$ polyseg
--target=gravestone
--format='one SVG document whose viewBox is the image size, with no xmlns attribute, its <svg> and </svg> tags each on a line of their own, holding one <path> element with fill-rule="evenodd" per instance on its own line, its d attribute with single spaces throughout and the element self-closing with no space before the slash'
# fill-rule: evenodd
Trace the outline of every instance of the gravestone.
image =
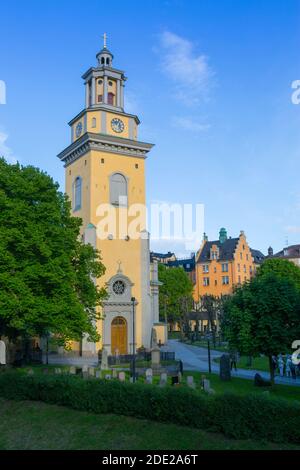
<svg viewBox="0 0 300 470">
<path fill-rule="evenodd" d="M 193 390 L 196 386 L 194 382 L 194 377 L 192 376 L 187 376 L 187 385 L 189 388 L 193 388 Z"/>
<path fill-rule="evenodd" d="M 203 390 L 207 393 L 209 393 L 210 389 L 210 380 L 206 379 L 205 379 L 203 381 Z"/>
<path fill-rule="evenodd" d="M 220 379 L 223 381 L 230 381 L 231 379 L 230 357 L 229 355 L 230 354 L 223 354 L 220 359 Z"/>
<path fill-rule="evenodd" d="M 178 382 L 181 383 L 182 381 L 182 374 L 179 370 L 178 375 Z"/>
<path fill-rule="evenodd" d="M 1 339 L 0 344 L 0 365 L 6 365 L 6 344 Z"/>
<path fill-rule="evenodd" d="M 162 387 L 166 385 L 167 383 L 167 375 L 166 373 L 162 373 L 160 377 L 160 384 L 158 384 Z"/>
<path fill-rule="evenodd" d="M 111 374 L 106 374 L 105 377 L 106 380 L 111 380 Z"/>
<path fill-rule="evenodd" d="M 147 368 L 145 372 L 146 378 L 149 376 L 153 377 L 151 376 L 153 376 L 153 372 L 151 368 L 148 368 L 148 370 Z"/>
<path fill-rule="evenodd" d="M 95 375 L 95 368 L 93 367 L 89 367 L 88 371 L 89 375 L 89 376 L 94 377 Z"/>
<path fill-rule="evenodd" d="M 88 366 L 87 365 L 83 365 L 82 370 L 82 377 L 85 379 L 87 379 L 89 376 Z"/>
<path fill-rule="evenodd" d="M 108 353 L 106 349 L 104 347 L 102 351 L 101 366 L 101 370 L 107 370 L 109 368 L 108 363 Z"/>
<path fill-rule="evenodd" d="M 113 378 L 117 378 L 118 377 L 118 373 L 116 369 L 112 369 L 112 376 Z"/>
<path fill-rule="evenodd" d="M 100 370 L 96 370 L 95 375 L 97 379 L 101 379 L 102 377 L 102 372 Z"/>
<path fill-rule="evenodd" d="M 147 377 L 146 375 L 146 383 L 148 384 L 152 384 L 153 382 L 153 376 L 152 375 L 148 375 Z"/>
<path fill-rule="evenodd" d="M 171 380 L 172 386 L 180 384 L 179 383 L 179 377 L 177 376 L 172 376 Z"/>
<path fill-rule="evenodd" d="M 272 385 L 270 381 L 265 379 L 258 373 L 256 373 L 254 377 L 254 385 L 258 387 L 265 387 L 270 386 Z"/>
<path fill-rule="evenodd" d="M 48 368 L 44 368 L 46 369 L 43 369 L 43 373 L 44 375 L 48 375 L 49 371 Z"/>
<path fill-rule="evenodd" d="M 55 374 L 60 375 L 61 373 L 61 368 L 55 368 Z"/>
<path fill-rule="evenodd" d="M 29 369 L 27 374 L 30 376 L 34 375 L 34 372 L 32 368 Z"/>
<path fill-rule="evenodd" d="M 124 382 L 125 382 L 126 376 L 125 372 L 121 371 L 120 373 L 119 371 L 119 381 Z"/>
<path fill-rule="evenodd" d="M 71 366 L 69 372 L 71 375 L 75 375 L 76 373 L 76 367 L 75 366 Z"/>
<path fill-rule="evenodd" d="M 152 368 L 156 368 L 156 369 L 160 367 L 160 349 L 157 347 L 155 347 L 151 352 L 151 362 Z"/>
</svg>

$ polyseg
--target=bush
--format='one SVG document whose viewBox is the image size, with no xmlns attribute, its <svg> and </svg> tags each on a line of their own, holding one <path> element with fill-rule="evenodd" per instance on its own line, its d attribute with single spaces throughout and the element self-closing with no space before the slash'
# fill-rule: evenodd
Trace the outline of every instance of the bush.
<svg viewBox="0 0 300 470">
<path fill-rule="evenodd" d="M 229 437 L 239 439 L 265 439 L 270 441 L 300 443 L 300 405 L 296 402 L 290 402 L 283 399 L 270 398 L 266 396 L 254 394 L 239 396 L 228 394 L 209 396 L 184 388 L 159 387 L 150 385 L 125 383 L 93 379 L 85 380 L 75 376 L 45 376 L 41 375 L 27 376 L 11 371 L 0 374 L 0 396 L 8 399 L 25 400 L 39 400 L 47 403 L 67 406 L 77 410 L 90 411 L 96 413 L 109 413 L 130 416 L 164 422 L 169 422 L 222 433 Z"/>
</svg>

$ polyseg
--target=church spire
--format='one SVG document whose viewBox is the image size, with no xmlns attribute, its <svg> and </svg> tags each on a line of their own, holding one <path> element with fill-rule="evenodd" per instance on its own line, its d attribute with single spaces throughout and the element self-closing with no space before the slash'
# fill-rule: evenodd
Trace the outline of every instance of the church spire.
<svg viewBox="0 0 300 470">
<path fill-rule="evenodd" d="M 101 51 L 96 55 L 96 57 L 98 61 L 98 65 L 101 67 L 112 67 L 113 54 L 108 50 L 107 45 L 107 33 L 104 33 L 102 37 L 103 37 L 103 47 Z"/>
</svg>

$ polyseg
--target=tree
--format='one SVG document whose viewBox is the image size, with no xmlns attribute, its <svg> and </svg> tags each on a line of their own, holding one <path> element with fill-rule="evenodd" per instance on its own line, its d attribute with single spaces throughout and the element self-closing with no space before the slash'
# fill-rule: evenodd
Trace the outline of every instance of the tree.
<svg viewBox="0 0 300 470">
<path fill-rule="evenodd" d="M 57 336 L 62 344 L 66 345 L 69 340 L 80 341 L 85 333 L 92 342 L 100 339 L 94 324 L 100 315 L 98 307 L 106 296 L 106 290 L 95 285 L 93 279 L 101 277 L 105 271 L 99 252 L 90 245 L 84 245 L 80 237 L 81 219 L 70 216 L 70 203 L 65 195 L 58 191 L 58 185 L 46 174 L 32 166 L 9 165 L 4 159 L 0 159 L 0 335 L 7 335 L 10 339 L 19 336 L 25 337 L 42 336 L 50 333 Z"/>
<path fill-rule="evenodd" d="M 187 318 L 187 314 L 192 305 L 193 300 L 192 295 L 193 289 L 193 285 L 187 274 L 182 267 L 169 268 L 162 264 L 158 264 L 158 273 L 159 281 L 163 283 L 159 291 L 159 302 L 161 314 L 166 314 L 168 322 L 172 324 L 178 322 L 180 325 L 181 331 L 183 334 L 183 325 L 186 324 Z"/>
<path fill-rule="evenodd" d="M 279 258 L 272 258 L 265 260 L 259 268 L 257 272 L 257 276 L 262 276 L 268 273 L 273 273 L 280 277 L 286 279 L 290 279 L 300 290 L 300 268 L 293 263 L 287 260 Z"/>
<path fill-rule="evenodd" d="M 254 356 L 262 353 L 269 358 L 270 374 L 272 383 L 274 383 L 274 372 L 272 362 L 272 355 L 290 352 L 292 342 L 300 337 L 300 293 L 293 282 L 271 272 L 267 272 L 251 280 L 251 281 L 236 289 L 232 297 L 225 302 L 222 329 L 231 349 L 238 350 L 242 355 Z"/>
</svg>

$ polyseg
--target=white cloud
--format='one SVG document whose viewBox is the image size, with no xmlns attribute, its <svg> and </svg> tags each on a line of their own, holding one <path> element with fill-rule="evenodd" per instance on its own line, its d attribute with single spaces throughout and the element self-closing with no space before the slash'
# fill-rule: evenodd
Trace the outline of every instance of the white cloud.
<svg viewBox="0 0 300 470">
<path fill-rule="evenodd" d="M 300 233 L 300 226 L 290 225 L 292 226 L 286 226 L 285 229 L 286 232 L 296 234 Z"/>
<path fill-rule="evenodd" d="M 208 92 L 211 87 L 214 73 L 208 63 L 208 58 L 203 54 L 197 55 L 194 51 L 194 46 L 192 42 L 166 30 L 160 37 L 161 48 L 159 52 L 161 55 L 161 64 L 164 72 L 175 84 L 175 91 L 176 97 L 188 105 L 197 104 L 202 98 L 207 98 Z"/>
<path fill-rule="evenodd" d="M 12 149 L 6 144 L 7 138 L 8 140 L 8 135 L 2 131 L 0 131 L 0 157 L 4 157 L 9 163 L 16 163 L 17 161 L 16 157 L 14 155 Z"/>
<path fill-rule="evenodd" d="M 208 130 L 211 126 L 208 124 L 202 123 L 197 120 L 197 118 L 183 117 L 174 117 L 172 120 L 172 124 L 174 127 L 198 133 L 199 132 L 204 132 Z"/>
</svg>

